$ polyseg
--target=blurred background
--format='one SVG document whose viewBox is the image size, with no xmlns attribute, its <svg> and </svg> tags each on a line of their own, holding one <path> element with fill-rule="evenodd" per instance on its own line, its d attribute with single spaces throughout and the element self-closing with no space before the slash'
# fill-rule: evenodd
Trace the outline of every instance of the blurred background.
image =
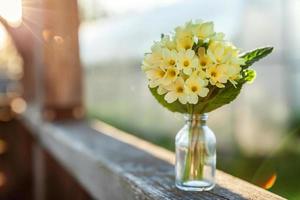
<svg viewBox="0 0 300 200">
<path fill-rule="evenodd" d="M 253 84 L 246 86 L 235 102 L 209 114 L 209 125 L 214 131 L 217 137 L 218 145 L 217 168 L 290 199 L 300 199 L 300 69 L 299 65 L 300 59 L 300 0 L 229 0 L 225 1 L 173 0 L 78 0 L 80 14 L 79 43 L 80 57 L 83 68 L 84 78 L 84 97 L 89 119 L 99 119 L 132 134 L 168 149 L 174 152 L 174 137 L 183 124 L 183 116 L 167 111 L 157 103 L 148 90 L 146 79 L 140 68 L 144 53 L 149 51 L 152 43 L 160 38 L 160 33 L 168 33 L 175 27 L 193 19 L 211 20 L 215 22 L 215 29 L 225 33 L 227 38 L 243 51 L 262 46 L 274 46 L 274 51 L 271 56 L 253 66 L 257 72 L 257 77 Z M 22 90 L 20 82 L 22 75 L 22 60 L 4 26 L 0 26 L 0 122 L 9 121 L 17 114 L 23 112 L 26 108 L 26 102 L 21 98 Z M 20 18 L 17 8 L 18 1 L 12 1 L 12 9 L 2 9 L 1 4 L 8 6 L 8 1 L 0 1 L 0 15 L 16 24 Z M 2 182 L 0 172 L 0 188 Z M 0 139 L 0 154 L 2 144 Z"/>
</svg>

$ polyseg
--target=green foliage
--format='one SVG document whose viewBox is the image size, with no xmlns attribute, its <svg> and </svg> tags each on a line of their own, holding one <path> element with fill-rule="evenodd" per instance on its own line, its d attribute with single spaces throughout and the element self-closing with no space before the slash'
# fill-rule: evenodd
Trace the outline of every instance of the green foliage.
<svg viewBox="0 0 300 200">
<path fill-rule="evenodd" d="M 203 113 L 207 113 L 216 109 L 224 105 L 228 104 L 234 100 L 239 94 L 241 90 L 243 84 L 239 84 L 238 86 L 234 87 L 234 86 L 230 84 L 231 85 L 227 85 L 226 88 L 218 89 L 217 90 L 216 94 L 208 100 L 204 102 L 198 103 L 195 107 L 195 108 L 194 112 L 197 113 L 201 114 Z M 197 109 L 200 107 L 202 109 Z"/>
<path fill-rule="evenodd" d="M 273 51 L 273 47 L 264 47 L 262 48 L 258 48 L 254 50 L 247 52 L 241 55 L 240 57 L 245 59 L 245 64 L 241 66 L 243 68 L 241 69 L 246 69 L 254 63 L 263 58 L 269 54 Z"/>
<path fill-rule="evenodd" d="M 245 69 L 247 70 L 243 70 L 243 74 L 244 80 L 248 82 L 249 83 L 251 83 L 255 80 L 256 76 L 256 71 L 252 69 Z"/>
<path fill-rule="evenodd" d="M 211 90 L 206 98 L 200 98 L 199 102 L 195 105 L 191 105 L 189 104 L 185 105 L 181 104 L 178 100 L 170 104 L 165 101 L 164 96 L 157 93 L 157 88 L 149 88 L 151 92 L 158 102 L 166 108 L 172 112 L 187 113 L 201 114 L 209 112 L 214 110 L 224 105 L 228 104 L 237 98 L 243 86 L 246 82 L 253 82 L 256 76 L 256 72 L 253 70 L 248 68 L 257 61 L 261 59 L 271 53 L 274 47 L 267 47 L 263 48 L 259 48 L 246 53 L 239 56 L 245 59 L 245 65 L 242 65 L 242 77 L 235 86 L 230 83 L 226 84 L 225 88 L 218 88 L 214 86 L 208 89 Z M 196 45 L 194 48 L 198 48 Z"/>
</svg>

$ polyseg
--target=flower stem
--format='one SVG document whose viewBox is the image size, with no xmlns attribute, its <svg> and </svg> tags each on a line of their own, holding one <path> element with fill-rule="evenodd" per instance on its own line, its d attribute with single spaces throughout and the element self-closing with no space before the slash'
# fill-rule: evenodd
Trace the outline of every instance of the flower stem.
<svg viewBox="0 0 300 200">
<path fill-rule="evenodd" d="M 205 156 L 205 150 L 203 144 L 199 139 L 201 132 L 201 130 L 199 130 L 199 126 L 200 122 L 199 117 L 198 115 L 193 116 L 192 114 L 191 119 L 189 131 L 189 144 L 187 150 L 185 161 L 185 166 L 183 176 L 183 181 L 196 180 L 202 179 L 203 177 L 204 164 Z"/>
</svg>

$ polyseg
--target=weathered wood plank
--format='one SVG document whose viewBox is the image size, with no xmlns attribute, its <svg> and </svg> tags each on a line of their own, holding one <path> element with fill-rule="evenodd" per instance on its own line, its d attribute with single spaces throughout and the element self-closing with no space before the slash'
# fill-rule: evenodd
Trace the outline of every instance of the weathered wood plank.
<svg viewBox="0 0 300 200">
<path fill-rule="evenodd" d="M 96 199 L 160 199 L 172 200 L 175 199 L 187 200 L 193 199 L 197 200 L 220 199 L 284 199 L 276 195 L 236 178 L 219 171 L 217 173 L 217 186 L 213 191 L 207 192 L 184 192 L 175 188 L 174 181 L 174 167 L 172 163 L 174 160 L 174 154 L 149 143 L 129 135 L 103 123 L 97 123 L 93 125 L 93 128 L 85 122 L 76 123 L 72 122 L 64 123 L 46 123 L 39 120 L 39 116 L 29 110 L 22 119 L 40 140 L 43 145 L 70 173 L 74 175 L 86 190 Z"/>
</svg>

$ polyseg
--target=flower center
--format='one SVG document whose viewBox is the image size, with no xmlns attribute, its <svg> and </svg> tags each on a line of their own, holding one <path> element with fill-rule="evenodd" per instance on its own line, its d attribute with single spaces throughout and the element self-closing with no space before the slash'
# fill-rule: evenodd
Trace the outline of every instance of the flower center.
<svg viewBox="0 0 300 200">
<path fill-rule="evenodd" d="M 177 93 L 183 93 L 184 89 L 183 91 L 183 86 L 182 88 L 181 86 L 177 88 Z"/>
<path fill-rule="evenodd" d="M 188 60 L 185 60 L 183 63 L 184 67 L 190 66 L 188 65 L 190 64 Z"/>
<path fill-rule="evenodd" d="M 170 70 L 168 73 L 169 76 L 171 77 L 175 77 L 176 76 L 176 72 L 174 70 Z"/>
<path fill-rule="evenodd" d="M 186 44 L 185 47 L 186 50 L 191 48 L 192 47 L 188 44 Z"/>
<path fill-rule="evenodd" d="M 172 58 L 169 62 L 170 65 L 174 65 L 175 63 L 175 62 Z"/>
<path fill-rule="evenodd" d="M 164 77 L 165 73 L 164 71 L 160 71 L 159 74 L 160 77 Z"/>
<path fill-rule="evenodd" d="M 208 63 L 207 62 L 203 60 L 203 62 L 202 60 L 200 64 L 202 65 L 200 66 L 204 66 Z"/>
<path fill-rule="evenodd" d="M 198 87 L 196 86 L 192 86 L 191 88 L 192 92 L 196 92 L 198 89 Z"/>
<path fill-rule="evenodd" d="M 215 72 L 211 72 L 211 76 L 214 77 L 218 76 L 217 75 L 217 73 Z"/>
</svg>

